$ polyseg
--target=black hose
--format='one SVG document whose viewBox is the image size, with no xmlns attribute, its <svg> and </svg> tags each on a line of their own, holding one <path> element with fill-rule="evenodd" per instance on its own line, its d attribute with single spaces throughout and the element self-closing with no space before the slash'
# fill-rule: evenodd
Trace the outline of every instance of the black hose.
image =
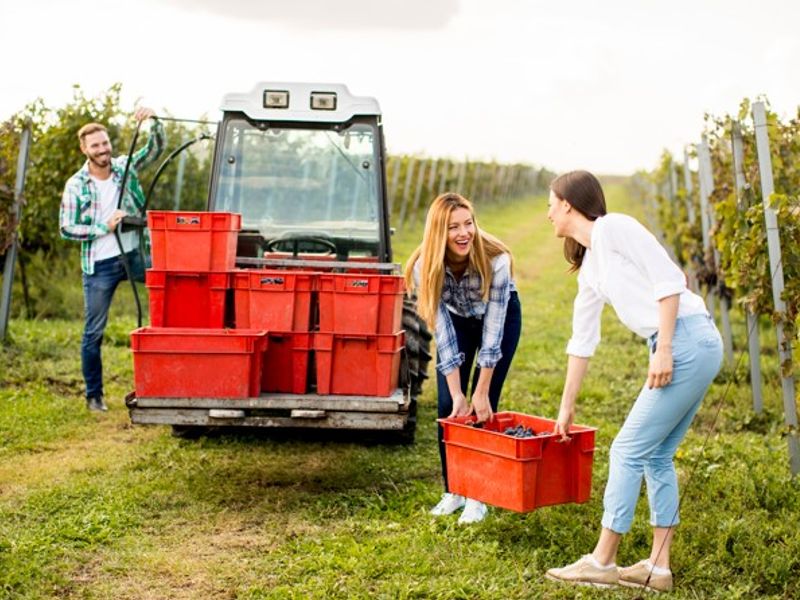
<svg viewBox="0 0 800 600">
<path fill-rule="evenodd" d="M 137 327 L 142 328 L 142 309 L 137 287 L 131 269 L 122 241 L 120 233 L 120 227 L 121 223 L 118 223 L 114 230 L 114 234 L 120 251 L 120 255 L 126 275 L 131 285 L 137 310 Z M 129 150 L 125 168 L 122 179 L 117 204 L 117 210 L 120 210 L 125 191 L 133 154 L 138 138 L 142 121 L 138 121 Z"/>
<path fill-rule="evenodd" d="M 116 227 L 114 233 L 115 237 L 119 246 L 121 259 L 127 276 L 131 284 L 134 298 L 137 310 L 137 327 L 142 328 L 142 310 L 141 303 L 135 281 L 132 274 L 130 265 L 122 243 L 119 227 Z"/>
<path fill-rule="evenodd" d="M 181 152 L 198 141 L 214 138 L 210 134 L 204 133 L 184 143 L 168 155 L 157 170 L 145 195 L 144 202 L 138 217 L 139 237 L 139 250 L 141 262 L 145 265 L 144 248 L 144 225 L 143 220 L 151 195 L 160 176 L 171 160 Z M 131 285 L 137 310 L 137 326 L 141 329 L 143 320 L 141 302 L 131 268 L 121 238 L 120 229 L 122 222 L 115 228 L 114 233 L 120 252 L 121 259 L 128 279 Z M 122 203 L 133 154 L 138 138 L 142 121 L 138 121 L 131 145 L 129 149 L 126 165 L 120 187 L 120 191 L 117 203 L 117 210 L 121 209 Z M 199 123 L 210 123 L 212 122 L 166 117 L 153 117 L 163 120 Z"/>
<path fill-rule="evenodd" d="M 157 182 L 163 172 L 170 162 L 179 154 L 187 148 L 197 142 L 214 138 L 210 134 L 202 133 L 197 137 L 187 141 L 182 144 L 168 155 L 166 159 L 162 163 L 157 170 L 145 195 L 145 200 L 142 212 L 146 211 L 150 199 Z"/>
</svg>

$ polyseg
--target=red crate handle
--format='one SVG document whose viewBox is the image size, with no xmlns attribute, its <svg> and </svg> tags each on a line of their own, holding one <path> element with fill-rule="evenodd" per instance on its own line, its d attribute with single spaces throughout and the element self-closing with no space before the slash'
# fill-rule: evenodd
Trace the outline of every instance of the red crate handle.
<svg viewBox="0 0 800 600">
<path fill-rule="evenodd" d="M 265 277 L 261 277 L 259 281 L 260 285 L 285 285 L 285 278 L 281 276 L 267 276 Z"/>
<path fill-rule="evenodd" d="M 362 279 L 348 279 L 346 282 L 346 288 L 360 288 L 359 291 L 365 288 L 369 288 L 369 284 L 370 280 L 361 278 Z"/>
<path fill-rule="evenodd" d="M 181 226 L 201 226 L 201 217 L 198 215 L 175 215 L 175 224 Z"/>
</svg>

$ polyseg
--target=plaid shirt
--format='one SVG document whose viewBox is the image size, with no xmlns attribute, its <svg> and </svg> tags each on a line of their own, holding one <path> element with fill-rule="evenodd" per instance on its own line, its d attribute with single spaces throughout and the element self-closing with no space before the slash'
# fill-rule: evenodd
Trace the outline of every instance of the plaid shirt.
<svg viewBox="0 0 800 600">
<path fill-rule="evenodd" d="M 459 351 L 455 329 L 450 314 L 451 312 L 462 317 L 483 319 L 482 341 L 477 360 L 479 366 L 483 368 L 494 368 L 502 357 L 501 346 L 507 308 L 511 293 L 516 290 L 510 271 L 510 258 L 506 253 L 492 259 L 492 281 L 490 285 L 488 302 L 484 302 L 480 293 L 481 282 L 479 273 L 468 271 L 458 281 L 449 268 L 445 268 L 445 280 L 437 315 L 434 335 L 437 349 L 437 369 L 445 376 L 464 363 L 464 353 Z M 415 282 L 419 285 L 419 271 L 422 261 L 417 261 L 414 270 Z"/>
<path fill-rule="evenodd" d="M 107 224 L 99 221 L 100 203 L 96 187 L 90 178 L 87 160 L 82 167 L 66 183 L 61 202 L 59 219 L 62 238 L 81 242 L 81 267 L 83 272 L 89 275 L 94 273 L 95 254 L 93 240 L 111 233 Z M 143 191 L 138 178 L 137 170 L 152 164 L 161 154 L 165 146 L 165 135 L 164 128 L 160 121 L 154 119 L 146 146 L 133 154 L 121 208 L 128 214 L 137 214 L 144 205 L 145 200 Z M 112 159 L 111 168 L 112 177 L 118 188 L 121 183 L 128 156 L 120 156 Z"/>
</svg>

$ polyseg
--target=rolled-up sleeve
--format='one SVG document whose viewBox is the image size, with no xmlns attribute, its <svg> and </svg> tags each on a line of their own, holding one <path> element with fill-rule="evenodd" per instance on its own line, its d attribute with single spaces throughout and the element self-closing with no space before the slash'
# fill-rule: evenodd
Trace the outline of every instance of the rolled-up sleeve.
<svg viewBox="0 0 800 600">
<path fill-rule="evenodd" d="M 166 145 L 166 134 L 165 129 L 160 119 L 154 118 L 151 122 L 150 128 L 146 145 L 133 154 L 132 161 L 133 167 L 137 170 L 141 170 L 156 161 L 162 153 Z"/>
<path fill-rule="evenodd" d="M 443 301 L 440 301 L 437 313 L 436 325 L 434 334 L 437 350 L 437 368 L 443 375 L 447 375 L 462 364 L 464 360 L 464 354 L 459 351 L 456 333 L 448 311 Z"/>
<path fill-rule="evenodd" d="M 566 353 L 573 356 L 587 358 L 593 356 L 595 350 L 601 339 L 601 315 L 604 304 L 604 300 L 586 282 L 579 274 L 578 281 L 579 289 L 574 301 L 573 312 L 573 327 L 572 336 L 567 345 Z"/>
<path fill-rule="evenodd" d="M 494 260 L 492 279 L 489 291 L 489 299 L 483 320 L 482 344 L 477 357 L 478 365 L 483 368 L 494 368 L 502 357 L 501 346 L 507 309 L 511 293 L 511 284 L 510 261 L 508 254 L 502 254 Z"/>
<path fill-rule="evenodd" d="M 631 217 L 624 215 L 618 215 L 609 231 L 609 239 L 613 247 L 630 261 L 635 264 L 640 271 L 645 274 L 652 288 L 654 300 L 658 301 L 666 297 L 683 293 L 687 288 L 685 274 L 671 259 L 662 245 L 658 242 L 657 238 L 640 223 Z"/>
</svg>

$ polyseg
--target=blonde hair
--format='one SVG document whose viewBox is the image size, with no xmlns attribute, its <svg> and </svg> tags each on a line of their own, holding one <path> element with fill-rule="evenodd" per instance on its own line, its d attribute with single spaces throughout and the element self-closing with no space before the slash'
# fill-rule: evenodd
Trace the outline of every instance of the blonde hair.
<svg viewBox="0 0 800 600">
<path fill-rule="evenodd" d="M 445 264 L 450 214 L 455 210 L 461 208 L 467 209 L 471 214 L 475 228 L 475 234 L 469 254 L 468 269 L 479 274 L 481 281 L 480 293 L 484 302 L 488 301 L 492 277 L 492 259 L 502 254 L 508 254 L 513 274 L 513 258 L 508 247 L 495 237 L 479 228 L 472 205 L 469 200 L 458 194 L 449 192 L 440 195 L 433 201 L 428 211 L 421 245 L 414 250 L 406 264 L 405 279 L 407 290 L 417 292 L 417 312 L 431 328 L 435 327 L 437 311 L 441 298 L 445 275 Z M 415 284 L 413 273 L 417 260 L 421 260 L 419 286 Z"/>
</svg>

